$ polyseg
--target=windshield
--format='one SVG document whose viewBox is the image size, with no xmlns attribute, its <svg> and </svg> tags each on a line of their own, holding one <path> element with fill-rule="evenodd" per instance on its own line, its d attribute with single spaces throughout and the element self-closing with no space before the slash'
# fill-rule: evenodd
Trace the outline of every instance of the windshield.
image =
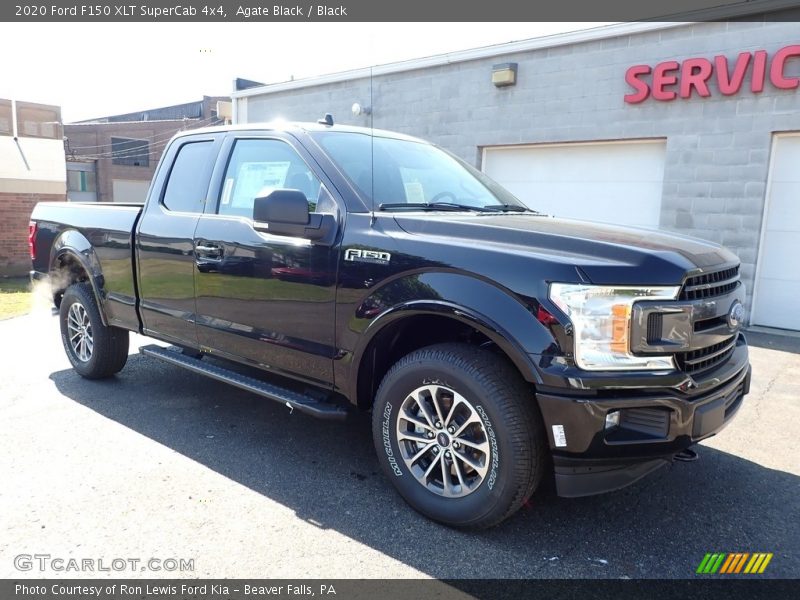
<svg viewBox="0 0 800 600">
<path fill-rule="evenodd" d="M 374 203 L 374 208 L 399 209 L 406 205 L 446 204 L 477 209 L 496 207 L 524 210 L 524 206 L 518 199 L 482 173 L 444 150 L 426 143 L 347 132 L 314 132 L 312 136 L 369 204 Z M 374 159 L 374 168 L 369 167 Z"/>
</svg>

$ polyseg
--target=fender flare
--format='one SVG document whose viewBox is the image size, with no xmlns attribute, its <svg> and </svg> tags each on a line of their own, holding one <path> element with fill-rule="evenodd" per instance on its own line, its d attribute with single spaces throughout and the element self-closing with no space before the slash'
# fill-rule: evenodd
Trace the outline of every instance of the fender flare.
<svg viewBox="0 0 800 600">
<path fill-rule="evenodd" d="M 466 324 L 483 334 L 494 343 L 509 357 L 526 380 L 535 383 L 542 383 L 533 361 L 510 332 L 488 317 L 466 306 L 446 301 L 414 300 L 391 308 L 383 313 L 372 322 L 365 333 L 368 337 L 355 356 L 360 371 L 363 354 L 377 334 L 387 326 L 405 318 L 422 315 L 444 316 Z"/>
<path fill-rule="evenodd" d="M 56 284 L 58 280 L 58 264 L 66 256 L 78 263 L 86 273 L 96 299 L 103 324 L 108 327 L 108 321 L 105 309 L 105 284 L 100 263 L 93 246 L 85 236 L 76 230 L 66 230 L 54 241 L 51 252 L 50 271 L 51 284 Z"/>
</svg>

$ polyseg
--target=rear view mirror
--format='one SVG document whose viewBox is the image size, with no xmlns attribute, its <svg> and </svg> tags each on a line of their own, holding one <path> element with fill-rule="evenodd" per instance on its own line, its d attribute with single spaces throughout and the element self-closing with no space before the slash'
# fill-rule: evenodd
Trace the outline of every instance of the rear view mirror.
<svg viewBox="0 0 800 600">
<path fill-rule="evenodd" d="M 277 235 L 284 235 L 317 240 L 323 238 L 333 229 L 335 222 L 334 215 L 310 213 L 308 201 L 304 193 L 298 190 L 288 189 L 276 189 L 266 195 L 255 198 L 253 208 L 254 229 Z"/>
</svg>

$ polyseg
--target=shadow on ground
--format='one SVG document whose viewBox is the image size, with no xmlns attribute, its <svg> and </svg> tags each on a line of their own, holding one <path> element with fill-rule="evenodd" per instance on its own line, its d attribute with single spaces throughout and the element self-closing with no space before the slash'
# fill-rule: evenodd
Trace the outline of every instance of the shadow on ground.
<svg viewBox="0 0 800 600">
<path fill-rule="evenodd" d="M 762 348 L 775 350 L 797 354 L 800 354 L 800 337 L 793 335 L 778 335 L 770 333 L 749 330 L 745 332 L 748 343 L 748 345 Z"/>
<path fill-rule="evenodd" d="M 457 532 L 430 522 L 407 507 L 380 472 L 372 444 L 368 416 L 362 415 L 343 423 L 319 421 L 247 393 L 140 355 L 132 355 L 125 370 L 112 380 L 84 381 L 71 370 L 52 373 L 51 378 L 63 395 L 293 510 L 298 517 L 321 528 L 330 528 L 436 578 L 629 577 L 692 577 L 705 552 L 775 552 L 766 576 L 795 577 L 800 570 L 800 530 L 798 526 L 800 478 L 706 447 L 700 448 L 700 460 L 692 464 L 676 463 L 624 490 L 601 496 L 573 500 L 556 498 L 551 492 L 535 496 L 523 510 L 501 526 L 485 532 Z"/>
</svg>

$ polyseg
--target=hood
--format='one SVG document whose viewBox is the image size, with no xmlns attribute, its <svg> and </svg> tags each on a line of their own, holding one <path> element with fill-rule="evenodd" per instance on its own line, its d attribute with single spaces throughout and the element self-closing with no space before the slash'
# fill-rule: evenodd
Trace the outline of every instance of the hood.
<svg viewBox="0 0 800 600">
<path fill-rule="evenodd" d="M 715 243 L 668 232 L 549 217 L 527 213 L 486 214 L 482 213 L 407 213 L 394 215 L 397 225 L 409 235 L 439 238 L 439 243 L 465 244 L 472 248 L 482 248 L 520 255 L 531 255 L 539 259 L 577 266 L 596 284 L 624 284 L 673 285 L 681 283 L 687 272 L 696 270 L 709 271 L 740 262 L 732 252 Z"/>
</svg>

